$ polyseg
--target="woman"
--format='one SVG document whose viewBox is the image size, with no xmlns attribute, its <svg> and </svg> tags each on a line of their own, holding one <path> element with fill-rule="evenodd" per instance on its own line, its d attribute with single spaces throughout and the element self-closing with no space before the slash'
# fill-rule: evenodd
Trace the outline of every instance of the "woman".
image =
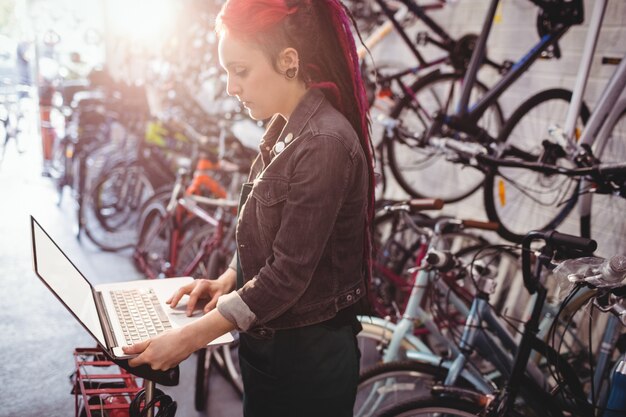
<svg viewBox="0 0 626 417">
<path fill-rule="evenodd" d="M 370 253 L 369 226 L 373 205 L 373 167 L 366 101 L 348 15 L 338 0 L 227 0 L 218 17 L 220 63 L 228 74 L 228 94 L 237 97 L 256 121 L 271 118 L 260 145 L 260 153 L 252 166 L 248 185 L 244 186 L 237 228 L 238 254 L 226 272 L 214 280 L 198 280 L 176 292 L 169 304 L 175 307 L 183 295 L 188 294 L 188 315 L 203 300 L 209 302 L 204 309 L 207 314 L 190 325 L 127 348 L 126 353 L 140 355 L 130 361 L 131 366 L 147 363 L 154 369 L 169 369 L 226 331 L 241 330 L 240 360 L 244 385 L 244 415 L 249 416 L 351 416 L 358 376 L 356 303 L 365 295 Z"/>
</svg>

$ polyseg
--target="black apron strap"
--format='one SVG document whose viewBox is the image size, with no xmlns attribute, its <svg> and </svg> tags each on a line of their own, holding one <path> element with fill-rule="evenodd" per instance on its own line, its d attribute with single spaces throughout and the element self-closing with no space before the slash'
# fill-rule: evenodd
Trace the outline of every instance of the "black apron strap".
<svg viewBox="0 0 626 417">
<path fill-rule="evenodd" d="M 242 185 L 238 209 L 238 216 L 241 212 L 242 206 L 244 205 L 252 189 L 253 183 L 249 182 Z M 237 266 L 236 264 L 237 269 L 236 290 L 242 287 L 244 283 L 244 279 L 240 261 L 239 250 L 239 245 L 237 245 Z"/>
</svg>

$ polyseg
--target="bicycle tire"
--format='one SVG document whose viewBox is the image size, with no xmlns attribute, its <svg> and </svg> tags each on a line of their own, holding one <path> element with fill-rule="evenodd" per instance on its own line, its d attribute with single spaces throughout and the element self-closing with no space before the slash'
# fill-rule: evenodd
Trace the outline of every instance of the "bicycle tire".
<svg viewBox="0 0 626 417">
<path fill-rule="evenodd" d="M 354 417 L 366 417 L 374 415 L 379 411 L 412 399 L 428 395 L 433 384 L 441 381 L 445 378 L 447 370 L 441 367 L 415 361 L 396 361 L 377 365 L 360 374 L 354 409 Z M 465 387 L 472 386 L 461 377 L 459 384 Z"/>
<path fill-rule="evenodd" d="M 626 223 L 621 220 L 626 212 L 626 194 L 620 196 L 615 193 L 606 194 L 590 193 L 592 208 L 589 219 L 581 218 L 581 234 L 589 236 L 598 242 L 598 255 L 608 257 L 616 254 L 626 253 Z M 611 129 L 605 145 L 600 154 L 595 155 L 603 163 L 621 163 L 626 161 L 626 101 L 624 107 L 618 110 L 619 115 Z M 625 185 L 621 186 L 622 193 L 626 193 Z"/>
<path fill-rule="evenodd" d="M 166 199 L 171 194 L 171 190 L 162 189 L 157 191 L 153 196 L 149 198 L 141 209 L 138 226 L 138 238 L 132 256 L 135 267 L 148 278 L 152 279 L 159 277 L 162 272 L 162 263 L 166 261 L 168 255 L 169 243 L 171 231 L 171 222 L 165 220 L 168 216 L 166 205 Z"/>
<path fill-rule="evenodd" d="M 52 149 L 52 154 L 49 167 L 49 173 L 57 192 L 57 206 L 61 205 L 64 187 L 68 184 L 67 179 L 69 174 L 68 169 L 68 161 L 66 148 L 69 146 L 69 142 L 68 138 L 61 138 L 54 142 Z"/>
<path fill-rule="evenodd" d="M 192 218 L 183 224 L 180 241 L 180 246 L 176 261 L 172 266 L 174 275 L 183 275 L 192 276 L 195 278 L 216 279 L 227 268 L 227 258 L 220 253 L 219 247 L 215 247 L 207 253 L 204 247 L 210 237 L 216 235 L 215 226 L 209 224 L 198 218 Z M 199 252 L 205 252 L 197 265 L 190 269 L 192 263 Z"/>
<path fill-rule="evenodd" d="M 483 199 L 488 220 L 501 224 L 497 233 L 506 240 L 519 243 L 529 230 L 546 230 L 553 229 L 560 225 L 576 205 L 579 180 L 556 175 L 544 175 L 534 171 L 509 168 L 500 168 L 496 170 L 490 170 L 485 177 Z M 515 110 L 503 128 L 499 139 L 505 146 L 502 157 L 520 156 L 524 159 L 539 160 L 543 151 L 542 138 L 548 131 L 549 122 L 565 120 L 566 112 L 573 92 L 558 88 L 543 91 L 529 98 Z M 584 102 L 580 114 L 582 126 L 589 119 L 589 111 Z M 560 161 L 570 168 L 572 164 L 567 158 L 560 158 L 555 162 Z"/>
<path fill-rule="evenodd" d="M 482 415 L 484 408 L 484 404 L 480 404 L 478 400 L 476 401 L 451 395 L 445 396 L 431 396 L 433 395 L 410 400 L 391 406 L 381 411 L 376 417 L 419 417 L 444 416 L 471 417 Z M 558 410 L 554 409 L 550 406 L 546 409 L 541 408 L 541 404 L 535 404 L 533 409 L 520 405 L 518 408 L 509 410 L 504 417 L 561 417 L 564 415 Z M 548 397 L 545 401 L 550 401 Z"/>
<path fill-rule="evenodd" d="M 360 353 L 360 369 L 364 371 L 380 363 L 381 363 L 384 351 L 391 339 L 393 332 L 391 328 L 380 325 L 372 321 L 367 322 L 367 317 L 362 317 L 360 321 L 362 329 L 357 335 L 357 343 Z M 411 342 L 410 338 L 404 338 L 401 343 L 401 356 L 405 356 L 402 353 L 411 350 L 416 351 L 420 348 Z"/>
<path fill-rule="evenodd" d="M 118 251 L 130 248 L 137 243 L 137 233 L 136 228 L 140 206 L 154 193 L 154 188 L 139 163 L 135 162 L 127 163 L 123 162 L 117 165 L 110 170 L 103 171 L 83 202 L 83 226 L 85 233 L 94 244 L 104 251 Z"/>
<path fill-rule="evenodd" d="M 473 417 L 477 415 L 483 408 L 478 403 L 458 398 L 442 397 L 426 397 L 428 398 L 415 399 L 395 405 L 381 412 L 377 417 L 395 417 L 440 416 Z"/>
<path fill-rule="evenodd" d="M 242 398 L 244 392 L 243 383 L 240 366 L 239 365 L 238 350 L 239 342 L 237 338 L 232 343 L 222 346 L 214 352 L 214 365 L 220 373 L 232 387 L 237 394 Z"/>
<path fill-rule="evenodd" d="M 483 185 L 484 173 L 473 168 L 467 168 L 459 163 L 446 160 L 446 155 L 433 146 L 418 144 L 418 140 L 412 138 L 400 139 L 395 133 L 392 138 L 385 133 L 383 140 L 386 144 L 389 166 L 394 177 L 400 187 L 412 197 L 423 198 L 440 198 L 447 202 L 460 201 L 478 190 Z M 446 73 L 435 71 L 416 81 L 410 88 L 412 93 L 405 95 L 391 111 L 390 117 L 395 120 L 399 120 L 409 128 L 414 136 L 423 136 L 427 131 L 432 121 L 432 115 L 436 112 L 451 113 L 447 106 L 457 101 L 451 96 L 461 88 L 454 88 L 455 84 L 463 82 L 463 74 L 458 72 Z M 481 117 L 479 125 L 487 130 L 495 139 L 504 123 L 501 109 L 497 102 Z M 477 82 L 476 86 L 478 93 L 472 93 L 471 102 L 475 101 L 476 97 L 488 90 L 484 84 Z M 451 82 L 452 88 L 444 86 Z M 442 109 L 441 103 L 448 103 Z"/>
<path fill-rule="evenodd" d="M 212 347 L 206 347 L 199 350 L 196 366 L 194 400 L 194 404 L 197 411 L 204 411 L 207 403 L 209 392 L 210 371 L 213 360 L 213 350 L 220 348 Z M 217 277 L 218 270 L 207 271 L 213 276 Z M 217 263 L 209 263 L 213 266 L 217 266 Z"/>
<path fill-rule="evenodd" d="M 209 381 L 212 362 L 213 348 L 207 347 L 197 351 L 197 356 L 195 380 L 194 401 L 194 405 L 197 412 L 205 411 L 209 393 Z"/>
</svg>

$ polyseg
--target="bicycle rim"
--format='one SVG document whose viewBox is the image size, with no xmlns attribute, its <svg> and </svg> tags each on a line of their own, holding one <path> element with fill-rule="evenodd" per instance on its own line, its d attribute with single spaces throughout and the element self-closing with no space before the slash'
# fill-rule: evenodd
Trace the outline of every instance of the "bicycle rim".
<svg viewBox="0 0 626 417">
<path fill-rule="evenodd" d="M 384 350 L 388 345 L 391 339 L 393 333 L 392 329 L 379 325 L 373 322 L 367 322 L 367 318 L 365 317 L 360 320 L 362 329 L 357 336 L 357 342 L 359 350 L 361 354 L 360 365 L 361 371 L 366 370 L 380 363 L 381 363 Z M 401 343 L 401 356 L 404 357 L 404 352 L 411 350 L 418 350 L 418 347 L 411 343 L 410 340 L 405 338 Z"/>
<path fill-rule="evenodd" d="M 150 199 L 142 210 L 139 225 L 139 234 L 138 241 L 133 256 L 137 268 L 149 278 L 157 278 L 163 273 L 164 267 L 169 257 L 169 248 L 170 244 L 172 223 L 167 217 L 167 210 L 164 203 L 164 194 L 157 194 Z"/>
<path fill-rule="evenodd" d="M 376 415 L 379 411 L 412 399 L 428 395 L 433 384 L 445 378 L 445 369 L 428 364 L 412 361 L 405 361 L 401 362 L 393 362 L 379 365 L 360 375 L 354 409 L 354 417 L 370 417 Z"/>
<path fill-rule="evenodd" d="M 209 392 L 209 380 L 213 353 L 212 348 L 202 348 L 197 352 L 196 373 L 195 380 L 194 403 L 196 411 L 203 411 L 205 410 Z"/>
<path fill-rule="evenodd" d="M 476 403 L 470 401 L 453 398 L 422 397 L 421 399 L 413 399 L 393 406 L 382 412 L 379 417 L 449 417 L 475 417 L 483 408 Z"/>
<path fill-rule="evenodd" d="M 137 232 L 136 228 L 139 218 L 139 206 L 155 193 L 152 185 L 139 166 L 135 164 L 121 164 L 110 171 L 106 171 L 88 194 L 85 200 L 84 219 L 84 229 L 91 241 L 105 251 L 116 251 L 132 247 L 137 241 Z"/>
<path fill-rule="evenodd" d="M 435 72 L 420 79 L 411 87 L 414 97 L 405 96 L 392 112 L 391 117 L 403 123 L 401 129 L 410 132 L 410 137 L 400 136 L 396 133 L 392 138 L 386 138 L 389 163 L 392 172 L 399 185 L 410 195 L 415 197 L 440 198 L 447 202 L 459 201 L 476 191 L 483 183 L 484 175 L 481 171 L 450 160 L 448 154 L 436 147 L 418 143 L 426 134 L 433 121 L 432 115 L 438 112 L 445 114 L 453 114 L 455 105 L 460 95 L 462 87 L 463 75 L 458 73 L 441 73 Z M 500 107 L 496 104 L 488 109 L 477 124 L 488 131 L 492 137 L 497 137 L 503 122 Z M 488 89 L 478 82 L 469 99 L 474 103 Z"/>
<path fill-rule="evenodd" d="M 577 202 L 579 179 L 560 175 L 548 175 L 525 169 L 500 167 L 486 175 L 484 191 L 484 202 L 488 217 L 492 221 L 500 223 L 499 233 L 502 238 L 519 243 L 529 230 L 546 230 L 558 227 L 561 232 L 578 234 L 578 228 L 574 221 L 563 222 Z M 501 139 L 506 142 L 502 157 L 518 158 L 528 162 L 544 162 L 570 168 L 576 165 L 566 157 L 550 156 L 545 143 L 557 151 L 557 141 L 548 133 L 553 129 L 558 129 L 558 124 L 565 120 L 572 92 L 559 89 L 555 89 L 542 92 L 530 98 L 515 111 L 503 129 Z M 576 126 L 579 133 L 588 116 L 588 112 L 584 106 Z"/>
<path fill-rule="evenodd" d="M 195 218 L 185 223 L 182 228 L 179 249 L 176 261 L 173 266 L 173 270 L 176 275 L 183 273 L 190 276 L 197 278 L 213 279 L 218 277 L 220 273 L 224 271 L 226 267 L 226 260 L 221 255 L 218 247 L 209 248 L 205 246 L 213 241 L 216 230 L 214 226 L 206 223 L 199 219 Z"/>
</svg>

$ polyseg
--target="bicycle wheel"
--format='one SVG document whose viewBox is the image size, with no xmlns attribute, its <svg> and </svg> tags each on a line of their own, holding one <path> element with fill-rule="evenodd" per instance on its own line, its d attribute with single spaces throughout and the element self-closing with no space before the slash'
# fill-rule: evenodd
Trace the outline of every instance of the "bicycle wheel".
<svg viewBox="0 0 626 417">
<path fill-rule="evenodd" d="M 444 379 L 446 375 L 446 369 L 429 364 L 412 361 L 402 361 L 381 364 L 368 370 L 360 375 L 354 409 L 354 417 L 367 417 L 377 415 L 381 411 L 393 406 L 410 400 L 428 395 L 433 384 Z M 468 382 L 463 380 L 461 384 L 468 387 Z"/>
<path fill-rule="evenodd" d="M 242 397 L 244 392 L 243 383 L 239 361 L 238 353 L 239 341 L 238 336 L 235 336 L 235 340 L 230 344 L 221 346 L 221 347 L 213 352 L 214 361 L 213 365 L 232 387 L 237 394 Z"/>
<path fill-rule="evenodd" d="M 214 348 L 206 347 L 208 348 L 203 348 L 197 351 L 196 374 L 195 379 L 194 404 L 196 411 L 203 411 L 205 410 L 208 397 L 210 372 L 213 360 L 212 357 Z"/>
<path fill-rule="evenodd" d="M 137 269 L 149 278 L 157 278 L 161 276 L 167 268 L 165 265 L 168 261 L 169 255 L 169 243 L 171 239 L 171 230 L 173 226 L 168 216 L 166 206 L 168 197 L 171 193 L 171 190 L 160 190 L 146 202 L 141 210 L 138 231 L 138 240 L 133 253 L 133 261 Z"/>
<path fill-rule="evenodd" d="M 194 404 L 197 411 L 204 411 L 205 409 L 209 393 L 210 370 L 215 359 L 214 355 L 223 347 L 206 347 L 198 351 L 195 379 Z M 212 269 L 207 271 L 208 274 L 213 277 L 217 277 L 219 264 L 214 262 L 210 264 Z M 231 353 L 228 346 L 224 346 L 223 351 L 224 355 Z"/>
<path fill-rule="evenodd" d="M 50 162 L 49 170 L 50 176 L 54 182 L 57 193 L 57 206 L 60 206 L 62 202 L 62 198 L 65 186 L 70 184 L 69 180 L 71 173 L 71 158 L 69 154 L 72 145 L 68 138 L 62 138 L 54 143 L 52 150 L 52 158 Z"/>
<path fill-rule="evenodd" d="M 366 315 L 359 318 L 362 329 L 357 335 L 357 342 L 360 353 L 360 367 L 361 371 L 367 370 L 376 365 L 381 363 L 384 351 L 392 338 L 393 330 L 383 324 L 378 324 L 378 322 L 368 318 Z M 419 350 L 418 346 L 412 343 L 409 338 L 404 338 L 401 344 L 402 357 L 404 352 L 411 350 Z"/>
<path fill-rule="evenodd" d="M 383 137 L 386 143 L 390 168 L 398 184 L 410 195 L 416 197 L 442 198 L 445 202 L 453 202 L 461 200 L 476 191 L 483 184 L 484 174 L 480 171 L 449 159 L 444 151 L 431 145 L 420 143 L 433 123 L 433 115 L 438 112 L 445 114 L 452 114 L 454 110 L 451 106 L 455 105 L 459 98 L 462 89 L 463 73 L 444 73 L 434 72 L 420 79 L 411 86 L 412 93 L 405 96 L 396 106 L 391 113 L 391 118 L 402 123 L 402 129 L 411 132 L 410 138 L 395 132 L 393 137 Z M 490 133 L 492 137 L 496 138 L 504 122 L 501 110 L 497 103 L 488 108 L 477 124 Z M 474 102 L 486 92 L 488 88 L 477 82 L 469 101 Z"/>
<path fill-rule="evenodd" d="M 592 205 L 590 228 L 590 237 L 598 242 L 598 249 L 597 253 L 601 256 L 609 256 L 626 253 L 626 224 L 623 219 L 626 208 L 626 186 L 621 184 L 622 197 L 618 193 L 608 194 L 591 193 Z M 626 159 L 626 108 L 622 108 L 619 116 L 611 130 L 603 150 L 597 156 L 603 164 L 610 163 L 623 163 Z"/>
<path fill-rule="evenodd" d="M 380 317 L 388 317 L 395 322 L 401 315 L 411 290 L 413 275 L 406 270 L 410 268 L 419 265 L 427 247 L 426 236 L 422 235 L 410 225 L 402 220 L 402 216 L 396 213 L 383 212 L 375 217 L 373 238 L 374 256 L 373 273 L 369 293 L 372 306 L 376 314 Z M 456 253 L 464 248 L 486 244 L 485 240 L 478 236 L 467 233 L 446 233 L 438 238 L 437 248 Z M 410 216 L 417 225 L 429 225 L 433 227 L 437 220 L 422 214 L 418 213 Z"/>
<path fill-rule="evenodd" d="M 420 399 L 415 399 L 390 407 L 376 416 L 381 417 L 418 417 L 439 416 L 444 417 L 448 416 L 467 417 L 474 417 L 481 411 L 483 407 L 476 403 L 458 398 L 440 397 L 442 398 L 432 397 Z"/>
<path fill-rule="evenodd" d="M 83 226 L 89 239 L 101 249 L 105 251 L 116 251 L 132 247 L 137 241 L 137 225 L 139 218 L 139 208 L 154 192 L 153 186 L 140 165 L 136 163 L 121 163 L 110 170 L 104 171 L 85 198 L 83 214 L 84 218 Z"/>
<path fill-rule="evenodd" d="M 489 220 L 500 223 L 499 235 L 505 239 L 519 243 L 528 231 L 553 229 L 560 225 L 576 204 L 579 180 L 561 175 L 546 175 L 534 171 L 512 168 L 501 167 L 486 174 L 484 189 L 484 203 Z M 565 120 L 572 92 L 561 89 L 551 89 L 536 94 L 523 103 L 512 115 L 503 128 L 500 139 L 505 145 L 502 157 L 518 158 L 528 162 L 543 162 L 570 168 L 574 167 L 574 163 L 568 158 L 560 145 L 548 133 Z M 584 104 L 576 128 L 579 132 L 588 119 L 590 113 Z"/>
<path fill-rule="evenodd" d="M 217 243 L 215 239 L 216 231 L 216 227 L 197 218 L 192 218 L 184 224 L 181 233 L 180 243 L 176 261 L 172 266 L 173 274 L 191 276 L 195 278 L 215 279 L 226 269 L 227 265 L 226 257 L 222 255 L 216 245 L 211 248 L 207 247 L 208 244 Z"/>
</svg>

